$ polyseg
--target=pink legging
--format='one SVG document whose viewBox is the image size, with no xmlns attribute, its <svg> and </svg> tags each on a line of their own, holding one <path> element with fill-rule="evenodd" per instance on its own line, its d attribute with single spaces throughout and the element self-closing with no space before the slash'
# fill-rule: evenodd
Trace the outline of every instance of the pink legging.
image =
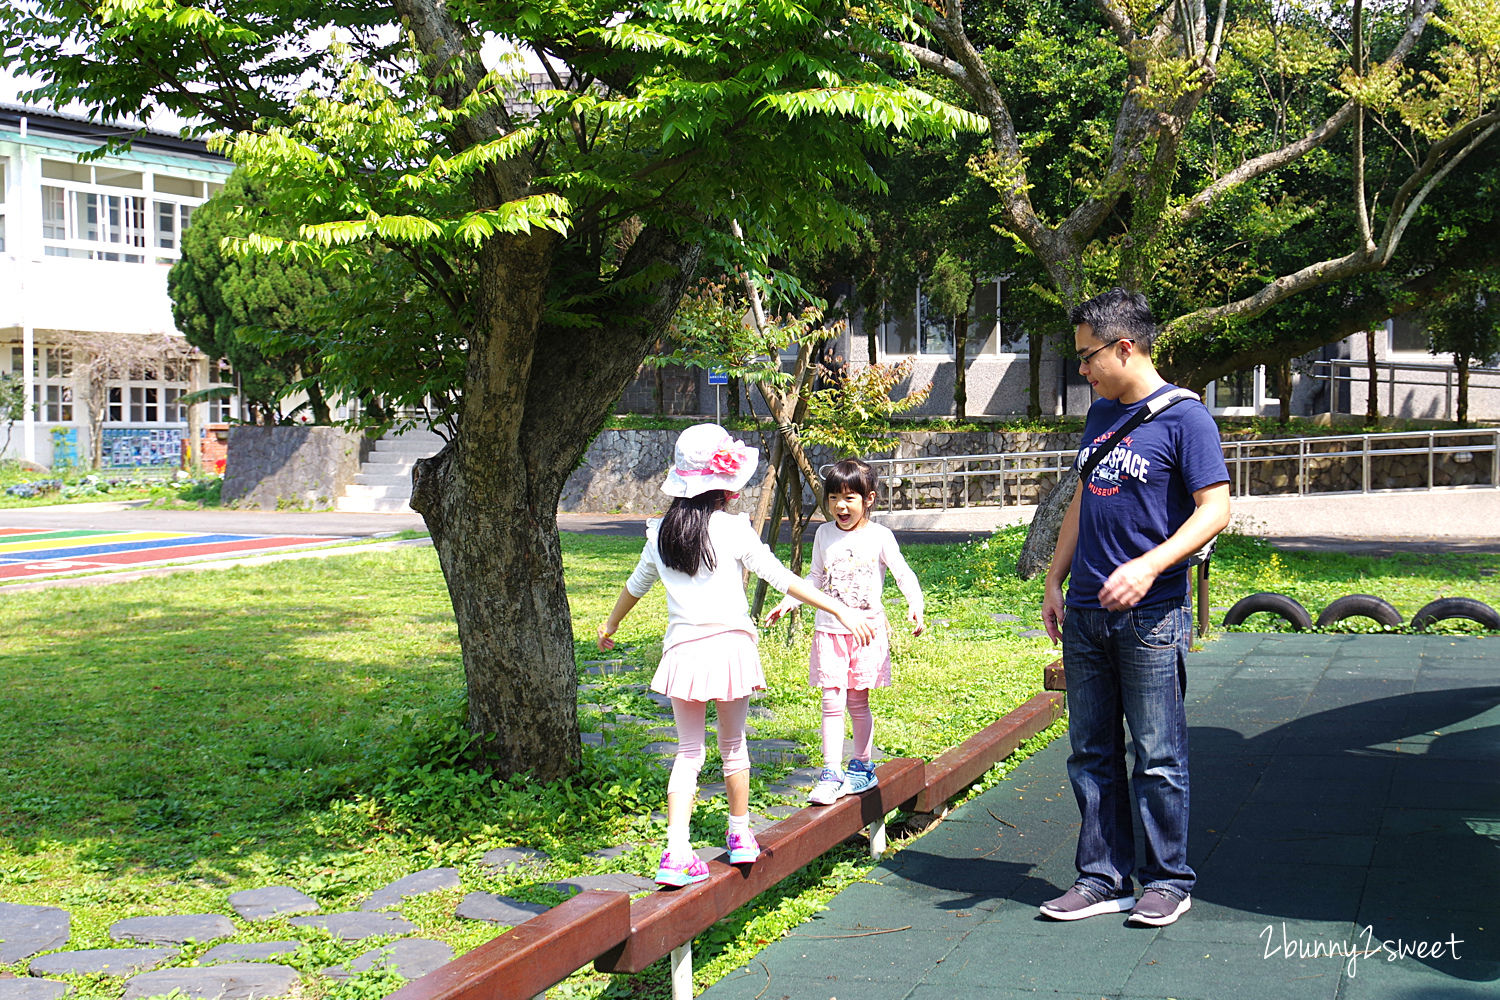
<svg viewBox="0 0 1500 1000">
<path fill-rule="evenodd" d="M 678 740 L 678 746 L 668 785 L 669 794 L 683 792 L 691 794 L 696 792 L 698 777 L 706 758 L 706 703 L 671 698 Z M 747 696 L 733 701 L 717 701 L 717 741 L 726 778 L 730 775 L 751 768 L 745 736 L 745 726 L 749 700 Z"/>
<path fill-rule="evenodd" d="M 822 693 L 822 741 L 824 766 L 837 770 L 842 768 L 844 717 L 846 707 L 852 723 L 854 751 L 853 756 L 869 763 L 873 750 L 873 720 L 869 705 L 869 690 L 863 689 L 823 688 Z"/>
</svg>

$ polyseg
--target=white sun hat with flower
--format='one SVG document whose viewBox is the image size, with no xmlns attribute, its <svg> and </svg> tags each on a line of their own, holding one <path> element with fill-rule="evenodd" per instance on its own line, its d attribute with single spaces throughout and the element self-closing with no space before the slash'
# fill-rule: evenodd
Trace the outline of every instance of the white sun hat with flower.
<svg viewBox="0 0 1500 1000">
<path fill-rule="evenodd" d="M 676 443 L 674 461 L 661 487 L 662 492 L 672 497 L 691 498 L 711 490 L 739 491 L 753 475 L 758 463 L 758 450 L 735 439 L 718 424 L 704 423 L 689 427 L 680 434 Z"/>
</svg>

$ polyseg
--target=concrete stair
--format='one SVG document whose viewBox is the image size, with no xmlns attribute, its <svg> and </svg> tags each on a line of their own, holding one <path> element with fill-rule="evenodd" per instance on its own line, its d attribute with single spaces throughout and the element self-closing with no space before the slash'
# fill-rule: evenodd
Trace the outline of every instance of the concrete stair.
<svg viewBox="0 0 1500 1000">
<path fill-rule="evenodd" d="M 377 441 L 354 481 L 336 501 L 334 509 L 346 512 L 408 513 L 411 494 L 411 470 L 417 460 L 436 454 L 444 445 L 443 439 L 433 432 L 413 429 L 398 436 L 386 436 Z"/>
</svg>

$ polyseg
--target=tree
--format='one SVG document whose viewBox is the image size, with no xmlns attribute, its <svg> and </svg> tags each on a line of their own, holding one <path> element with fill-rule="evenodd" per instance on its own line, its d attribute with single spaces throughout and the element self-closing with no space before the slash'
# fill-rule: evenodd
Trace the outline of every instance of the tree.
<svg viewBox="0 0 1500 1000">
<path fill-rule="evenodd" d="M 1213 8 L 1203 0 L 1143 7 L 1110 0 L 936 5 L 890 0 L 881 7 L 889 30 L 902 31 L 908 63 L 960 90 L 988 123 L 991 146 L 969 164 L 994 190 L 997 225 L 1044 270 L 1064 311 L 1109 284 L 1150 291 L 1163 323 L 1155 354 L 1165 376 L 1197 387 L 1228 371 L 1253 334 L 1276 329 L 1251 322 L 1298 296 L 1388 270 L 1434 191 L 1499 131 L 1500 8 L 1495 0 L 1450 0 L 1436 17 L 1437 0 L 1367 12 L 1360 0 L 1347 12 L 1271 4 Z M 1038 512 L 1021 571 L 1045 567 L 1074 484 L 1066 476 Z"/>
<path fill-rule="evenodd" d="M 1495 275 L 1476 274 L 1461 283 L 1453 292 L 1423 310 L 1423 317 L 1429 336 L 1431 353 L 1452 352 L 1458 373 L 1457 418 L 1460 425 L 1468 426 L 1469 369 L 1473 363 L 1483 364 L 1500 354 L 1500 296 Z"/>
<path fill-rule="evenodd" d="M 0 456 L 8 449 L 15 421 L 24 417 L 28 404 L 26 397 L 25 384 L 23 379 L 8 373 L 0 374 L 0 424 L 4 425 L 5 433 L 4 443 L 0 443 Z"/>
<path fill-rule="evenodd" d="M 331 423 L 327 396 L 318 378 L 318 354 L 312 343 L 320 333 L 320 315 L 326 315 L 329 298 L 347 294 L 352 283 L 345 271 L 322 268 L 310 261 L 293 261 L 260 255 L 222 254 L 221 243 L 228 238 L 243 238 L 262 230 L 290 236 L 290 227 L 270 218 L 266 197 L 238 171 L 231 175 L 223 189 L 196 211 L 182 238 L 182 255 L 167 276 L 175 324 L 189 342 L 212 359 L 226 359 L 238 378 L 238 391 L 259 423 L 281 423 L 281 402 L 297 388 L 304 390 L 315 424 Z M 261 347 L 271 341 L 284 349 Z"/>
<path fill-rule="evenodd" d="M 103 464 L 102 424 L 111 405 L 123 407 L 128 403 L 118 395 L 122 390 L 110 386 L 126 379 L 156 379 L 161 369 L 174 364 L 186 364 L 197 353 L 179 338 L 164 335 L 150 336 L 97 332 L 74 332 L 66 335 L 63 345 L 70 353 L 73 374 L 82 385 L 81 397 L 89 429 L 89 466 L 98 470 Z"/>
<path fill-rule="evenodd" d="M 853 215 L 829 195 L 836 187 L 875 183 L 864 156 L 892 127 L 934 132 L 976 125 L 972 118 L 894 80 L 851 49 L 851 34 L 879 49 L 879 34 L 854 22 L 840 3 L 513 5 L 462 0 L 218 0 L 200 5 L 172 0 L 32 0 L 0 10 L 0 46 L 13 68 L 43 77 L 39 96 L 79 101 L 104 116 L 164 106 L 234 133 L 224 148 L 272 193 L 274 209 L 301 223 L 296 238 L 253 235 L 243 245 L 351 268 L 375 246 L 405 259 L 461 332 L 465 361 L 455 419 L 458 433 L 439 454 L 416 465 L 412 503 L 430 529 L 454 607 L 467 679 L 469 726 L 495 769 L 548 780 L 573 771 L 579 762 L 574 647 L 555 518 L 562 486 L 672 313 L 703 258 L 712 256 L 759 270 L 777 248 L 828 240 L 852 227 Z M 500 66 L 485 66 L 480 48 L 488 36 L 508 52 Z M 342 41 L 329 49 L 312 42 L 331 28 Z M 727 238 L 731 221 L 743 226 L 745 240 Z"/>
</svg>

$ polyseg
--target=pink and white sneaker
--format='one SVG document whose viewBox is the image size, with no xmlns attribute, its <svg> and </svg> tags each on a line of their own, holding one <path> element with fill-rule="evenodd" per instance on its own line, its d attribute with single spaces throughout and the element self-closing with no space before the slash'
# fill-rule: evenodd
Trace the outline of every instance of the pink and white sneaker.
<svg viewBox="0 0 1500 1000">
<path fill-rule="evenodd" d="M 706 863 L 694 854 L 674 854 L 667 850 L 662 856 L 654 880 L 660 885 L 667 887 L 682 887 L 706 880 L 710 873 Z"/>
<path fill-rule="evenodd" d="M 727 864 L 739 864 L 752 863 L 760 857 L 761 850 L 757 840 L 752 832 L 746 832 L 742 834 L 728 831 L 726 841 L 728 852 Z"/>
</svg>

